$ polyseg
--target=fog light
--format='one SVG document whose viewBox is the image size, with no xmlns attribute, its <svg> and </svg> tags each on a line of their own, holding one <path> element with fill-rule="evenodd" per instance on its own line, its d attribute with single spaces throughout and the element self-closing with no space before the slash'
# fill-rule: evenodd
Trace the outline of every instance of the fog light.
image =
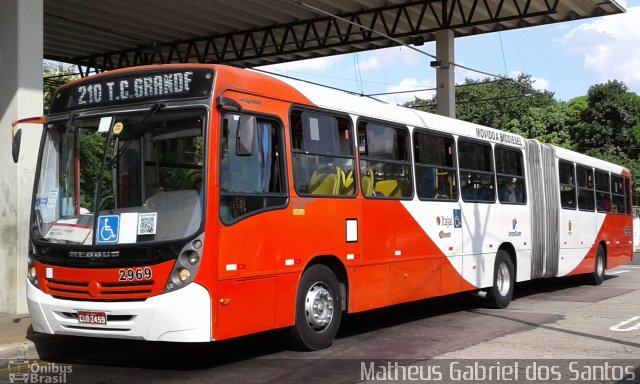
<svg viewBox="0 0 640 384">
<path fill-rule="evenodd" d="M 192 252 L 189 252 L 187 258 L 188 258 L 188 262 L 192 265 L 196 265 L 197 264 L 199 260 L 199 256 L 197 252 Z"/>
<path fill-rule="evenodd" d="M 191 274 L 189 270 L 185 268 L 181 268 L 178 272 L 178 276 L 181 282 L 185 282 L 190 278 Z"/>
<path fill-rule="evenodd" d="M 200 249 L 202 245 L 202 242 L 199 240 L 194 240 L 192 244 L 194 249 Z"/>
</svg>

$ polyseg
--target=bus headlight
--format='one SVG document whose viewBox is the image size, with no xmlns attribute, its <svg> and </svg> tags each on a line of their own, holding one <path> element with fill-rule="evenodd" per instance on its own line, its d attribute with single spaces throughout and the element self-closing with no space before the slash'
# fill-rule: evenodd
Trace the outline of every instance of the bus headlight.
<svg viewBox="0 0 640 384">
<path fill-rule="evenodd" d="M 202 234 L 184 246 L 180 252 L 175 262 L 173 269 L 165 287 L 165 292 L 173 291 L 182 288 L 190 283 L 194 280 L 198 270 L 202 256 L 203 240 L 204 235 Z"/>
<path fill-rule="evenodd" d="M 33 285 L 38 286 L 37 271 L 30 257 L 29 256 L 28 261 L 27 276 L 29 280 Z"/>
</svg>

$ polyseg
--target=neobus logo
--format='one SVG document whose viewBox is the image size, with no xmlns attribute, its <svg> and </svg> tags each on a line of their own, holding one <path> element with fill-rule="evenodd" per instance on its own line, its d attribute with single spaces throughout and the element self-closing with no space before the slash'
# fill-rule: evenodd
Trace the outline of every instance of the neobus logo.
<svg viewBox="0 0 640 384">
<path fill-rule="evenodd" d="M 69 257 L 74 258 L 112 258 L 119 257 L 119 251 L 69 251 Z"/>
</svg>

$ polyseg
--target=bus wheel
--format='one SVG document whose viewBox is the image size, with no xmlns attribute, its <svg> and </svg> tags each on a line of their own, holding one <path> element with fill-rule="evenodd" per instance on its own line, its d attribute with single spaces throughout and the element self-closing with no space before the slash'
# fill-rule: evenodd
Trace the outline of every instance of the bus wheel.
<svg viewBox="0 0 640 384">
<path fill-rule="evenodd" d="M 338 282 L 332 270 L 326 266 L 318 264 L 312 266 L 302 275 L 297 292 L 295 314 L 295 324 L 290 331 L 290 343 L 295 349 L 310 350 L 320 350 L 329 346 L 337 333 L 342 313 L 342 307 Z"/>
<path fill-rule="evenodd" d="M 601 285 L 604 280 L 605 270 L 605 256 L 603 246 L 599 245 L 597 250 L 595 264 L 594 272 L 589 275 L 589 282 L 594 285 Z"/>
<path fill-rule="evenodd" d="M 496 256 L 494 272 L 493 286 L 487 290 L 486 301 L 487 306 L 494 308 L 506 308 L 509 304 L 512 298 L 515 282 L 514 266 L 508 253 L 503 250 L 499 250 Z"/>
</svg>

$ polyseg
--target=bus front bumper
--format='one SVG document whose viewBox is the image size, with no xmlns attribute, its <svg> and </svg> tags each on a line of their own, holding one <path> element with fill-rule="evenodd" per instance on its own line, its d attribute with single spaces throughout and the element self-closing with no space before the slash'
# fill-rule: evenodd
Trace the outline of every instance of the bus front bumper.
<svg viewBox="0 0 640 384">
<path fill-rule="evenodd" d="M 46 294 L 36 287 L 27 278 L 27 300 L 33 329 L 41 333 L 110 338 L 136 339 L 154 341 L 187 342 L 211 342 L 211 301 L 209 293 L 204 287 L 193 282 L 179 290 L 149 298 L 143 301 L 131 301 L 111 302 L 62 300 Z M 80 324 L 77 318 L 77 311 L 102 312 L 107 313 L 107 325 L 90 325 Z"/>
</svg>

